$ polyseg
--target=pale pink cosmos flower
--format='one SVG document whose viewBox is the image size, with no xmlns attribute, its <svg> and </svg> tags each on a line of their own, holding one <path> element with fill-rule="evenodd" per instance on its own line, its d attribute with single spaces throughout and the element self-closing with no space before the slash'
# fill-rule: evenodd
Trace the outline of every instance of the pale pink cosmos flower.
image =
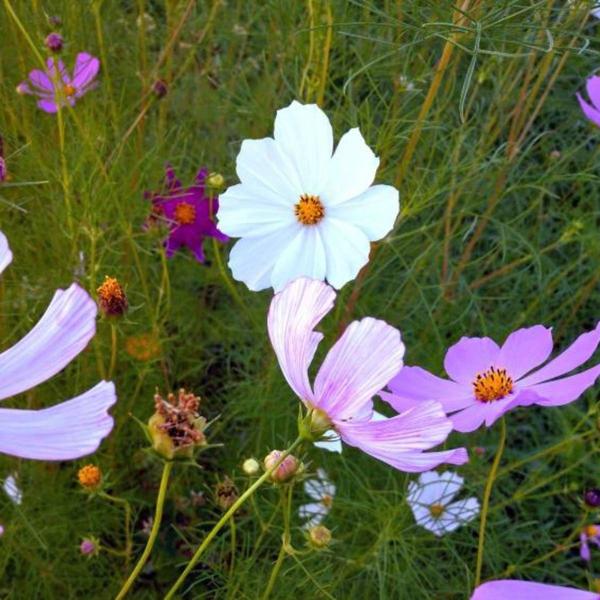
<svg viewBox="0 0 600 600">
<path fill-rule="evenodd" d="M 587 94 L 591 102 L 591 104 L 584 100 L 582 96 L 578 93 L 576 95 L 582 110 L 585 116 L 596 125 L 600 127 L 600 76 L 593 76 L 587 79 L 586 88 Z"/>
<path fill-rule="evenodd" d="M 54 58 L 47 58 L 47 68 L 43 71 L 38 69 L 32 70 L 29 74 L 28 81 L 21 82 L 17 87 L 17 91 L 21 94 L 37 95 L 40 99 L 37 104 L 39 108 L 48 113 L 56 113 L 60 107 L 68 105 L 72 106 L 95 85 L 94 81 L 101 65 L 99 59 L 87 53 L 83 52 L 77 55 L 72 76 L 68 73 L 62 60 Z"/>
<path fill-rule="evenodd" d="M 455 429 L 461 432 L 472 432 L 485 423 L 489 427 L 500 417 L 513 408 L 535 404 L 543 406 L 559 406 L 575 401 L 594 383 L 600 374 L 600 364 L 575 374 L 571 373 L 591 358 L 600 342 L 600 322 L 594 330 L 581 335 L 563 352 L 547 363 L 553 348 L 552 330 L 541 325 L 519 329 L 509 335 L 501 347 L 488 337 L 476 338 L 464 337 L 448 349 L 444 361 L 445 370 L 451 380 L 443 379 L 419 367 L 404 367 L 389 384 L 390 393 L 385 392 L 380 395 L 397 410 L 404 410 L 425 401 L 438 400 L 450 415 Z"/>
<path fill-rule="evenodd" d="M 600 600 L 600 594 L 593 592 L 578 590 L 574 588 L 561 586 L 515 580 L 499 580 L 487 582 L 477 587 L 470 600 L 588 600 Z"/>
<path fill-rule="evenodd" d="M 273 298 L 268 315 L 268 328 L 270 339 L 287 382 L 309 411 L 312 419 L 320 431 L 333 429 L 345 443 L 356 447 L 399 470 L 410 472 L 419 472 L 431 469 L 442 463 L 463 464 L 469 460 L 465 448 L 431 453 L 423 452 L 445 441 L 452 427 L 439 402 L 428 402 L 388 419 L 374 421 L 372 399 L 402 367 L 404 348 L 399 331 L 382 321 L 368 317 L 350 324 L 323 361 L 312 386 L 307 372 L 323 334 L 313 330 L 332 308 L 336 295 L 332 288 L 319 280 L 301 278 L 292 282 Z"/>
<path fill-rule="evenodd" d="M 74 459 L 94 452 L 113 426 L 113 420 L 107 410 L 117 401 L 113 382 L 102 381 L 90 390 L 70 400 L 40 410 L 0 409 L 0 453 L 31 459 L 46 460 L 65 460 Z M 62 370 L 84 349 L 95 333 L 96 304 L 88 294 L 74 283 L 66 290 L 57 290 L 47 310 L 30 332 L 12 347 L 0 353 L 0 400 L 22 393 L 45 381 Z M 0 274 L 12 259 L 12 254 L 5 236 L 0 231 Z"/>
</svg>

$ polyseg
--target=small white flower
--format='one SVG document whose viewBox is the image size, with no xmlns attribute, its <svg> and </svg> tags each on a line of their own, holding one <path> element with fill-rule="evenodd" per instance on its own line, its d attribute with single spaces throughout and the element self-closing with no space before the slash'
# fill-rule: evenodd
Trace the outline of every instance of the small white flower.
<svg viewBox="0 0 600 600">
<path fill-rule="evenodd" d="M 325 471 L 321 468 L 317 470 L 315 478 L 307 479 L 304 484 L 305 493 L 314 501 L 301 505 L 298 510 L 300 518 L 306 521 L 303 526 L 306 530 L 320 524 L 331 509 L 336 490 L 336 486 L 330 481 Z"/>
<path fill-rule="evenodd" d="M 328 451 L 342 454 L 342 443 L 339 435 L 332 429 L 327 431 L 322 438 L 314 443 L 315 446 Z M 387 419 L 387 417 L 377 411 L 373 411 L 371 421 L 379 421 Z"/>
<path fill-rule="evenodd" d="M 440 474 L 432 471 L 423 473 L 416 482 L 411 482 L 408 487 L 407 501 L 413 513 L 417 524 L 432 532 L 437 536 L 441 536 L 452 531 L 474 519 L 478 515 L 480 507 L 478 499 L 473 497 L 452 502 L 461 489 L 464 482 L 463 478 L 456 474 L 448 471 Z"/>
<path fill-rule="evenodd" d="M 358 128 L 351 129 L 340 139 L 334 154 L 332 128 L 327 116 L 316 104 L 303 105 L 295 101 L 277 112 L 274 128 L 274 138 L 243 141 L 236 166 L 240 184 L 232 186 L 221 196 L 218 213 L 219 229 L 227 235 L 241 238 L 232 249 L 229 264 L 234 277 L 255 291 L 271 287 L 279 291 L 290 281 L 302 276 L 327 281 L 335 288 L 340 288 L 355 277 L 362 266 L 368 262 L 371 241 L 382 239 L 392 228 L 399 210 L 398 190 L 388 185 L 372 185 L 380 161 L 365 142 Z"/>
<path fill-rule="evenodd" d="M 20 505 L 22 502 L 22 491 L 19 487 L 17 483 L 16 479 L 14 475 L 10 475 L 3 481 L 3 487 L 4 491 L 13 503 Z"/>
</svg>

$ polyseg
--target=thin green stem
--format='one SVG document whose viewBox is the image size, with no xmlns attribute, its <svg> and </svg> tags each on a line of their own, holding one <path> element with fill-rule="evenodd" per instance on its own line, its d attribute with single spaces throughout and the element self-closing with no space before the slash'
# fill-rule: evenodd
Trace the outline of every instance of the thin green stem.
<svg viewBox="0 0 600 600">
<path fill-rule="evenodd" d="M 122 600 L 127 594 L 139 575 L 150 555 L 157 537 L 162 518 L 168 483 L 173 464 L 172 462 L 165 462 L 158 494 L 154 518 L 150 535 L 147 543 L 142 555 L 121 589 L 117 595 L 115 600 Z"/>
<path fill-rule="evenodd" d="M 478 545 L 476 564 L 475 587 L 480 584 L 483 561 L 484 545 L 487 519 L 489 508 L 489 504 L 491 493 L 501 459 L 504 450 L 506 438 L 506 426 L 505 417 L 500 420 L 500 437 L 498 446 L 486 484 L 483 498 L 480 522 Z"/>
<path fill-rule="evenodd" d="M 128 567 L 131 557 L 132 548 L 131 525 L 131 507 L 128 501 L 122 498 L 110 495 L 105 492 L 100 492 L 99 496 L 109 501 L 123 506 L 125 514 L 125 522 L 124 526 L 125 530 L 125 549 L 124 554 L 126 558 L 126 563 Z"/>
<path fill-rule="evenodd" d="M 164 600 L 171 600 L 195 566 L 212 540 L 227 523 L 237 511 L 272 474 L 292 451 L 300 445 L 304 438 L 299 436 L 289 448 L 282 453 L 278 461 L 250 486 L 238 499 L 221 518 L 213 528 L 207 535 L 196 551 L 186 567 L 175 583 L 167 593 Z"/>
<path fill-rule="evenodd" d="M 112 318 L 110 323 L 111 333 L 111 354 L 108 373 L 108 380 L 112 379 L 115 371 L 117 356 L 117 338 L 118 340 L 117 331 L 117 327 Z"/>
</svg>

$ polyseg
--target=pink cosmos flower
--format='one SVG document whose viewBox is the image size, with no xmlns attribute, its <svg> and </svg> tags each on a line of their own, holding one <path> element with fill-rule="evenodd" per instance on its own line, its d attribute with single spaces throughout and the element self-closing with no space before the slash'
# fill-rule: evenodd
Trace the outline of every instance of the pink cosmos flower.
<svg viewBox="0 0 600 600">
<path fill-rule="evenodd" d="M 470 600 L 505 600 L 509 599 L 520 600 L 600 600 L 600 594 L 592 592 L 574 589 L 575 588 L 514 580 L 498 580 L 485 583 L 477 587 Z"/>
<path fill-rule="evenodd" d="M 404 367 L 388 385 L 392 393 L 385 392 L 380 395 L 397 410 L 405 410 L 426 400 L 438 400 L 450 415 L 455 429 L 461 432 L 472 432 L 484 423 L 489 427 L 502 415 L 515 407 L 536 404 L 543 406 L 560 406 L 574 401 L 595 382 L 600 373 L 600 364 L 574 375 L 563 377 L 590 359 L 600 341 L 600 322 L 594 330 L 581 335 L 564 352 L 542 366 L 549 358 L 553 348 L 551 329 L 538 325 L 517 330 L 509 335 L 501 348 L 490 338 L 463 338 L 448 349 L 444 361 L 444 367 L 451 380 L 442 379 L 419 367 Z"/>
<path fill-rule="evenodd" d="M 38 410 L 0 409 L 0 453 L 31 459 L 46 460 L 65 460 L 74 459 L 94 452 L 102 440 L 113 428 L 113 420 L 107 411 L 117 401 L 113 383 L 102 381 L 93 388 L 77 397 L 48 408 Z M 0 400 L 22 393 L 45 381 L 60 371 L 76 357 L 86 346 L 95 333 L 96 305 L 90 296 L 74 283 L 66 290 L 58 290 L 43 316 L 28 334 L 13 346 L 0 354 Z M 0 231 L 0 273 L 12 261 L 12 255 L 5 236 Z"/>
<path fill-rule="evenodd" d="M 145 197 L 152 201 L 152 214 L 148 220 L 147 225 L 163 222 L 169 226 L 169 236 L 165 242 L 166 254 L 169 259 L 182 246 L 188 247 L 198 262 L 204 263 L 203 241 L 207 237 L 212 237 L 221 242 L 227 242 L 229 238 L 218 229 L 213 220 L 219 208 L 218 198 L 209 196 L 206 191 L 206 180 L 209 172 L 204 168 L 200 169 L 196 177 L 196 183 L 190 187 L 184 188 L 181 183 L 175 176 L 174 169 L 167 164 L 165 181 L 166 193 L 158 193 L 146 192 Z"/>
<path fill-rule="evenodd" d="M 582 559 L 588 562 L 591 561 L 591 553 L 589 545 L 589 541 L 599 547 L 600 547 L 600 526 L 596 525 L 588 525 L 580 532 L 580 555 Z"/>
<path fill-rule="evenodd" d="M 62 60 L 54 58 L 47 58 L 47 69 L 43 71 L 36 69 L 29 73 L 28 81 L 18 84 L 17 91 L 22 94 L 37 95 L 40 99 L 37 104 L 39 108 L 48 113 L 56 113 L 60 107 L 64 107 L 67 103 L 72 106 L 95 85 L 94 81 L 101 65 L 99 59 L 87 53 L 83 52 L 77 55 L 72 76 L 68 73 Z"/>
<path fill-rule="evenodd" d="M 584 100 L 582 96 L 578 93 L 576 95 L 582 110 L 587 118 L 593 122 L 596 125 L 600 127 L 600 76 L 591 76 L 586 83 L 586 88 L 591 104 Z"/>
<path fill-rule="evenodd" d="M 439 402 L 426 402 L 390 419 L 374 420 L 372 397 L 379 392 L 402 366 L 404 348 L 399 331 L 382 321 L 370 317 L 351 323 L 326 356 L 312 386 L 307 372 L 323 334 L 314 331 L 315 327 L 332 308 L 336 294 L 332 288 L 319 280 L 301 278 L 292 282 L 272 299 L 268 317 L 268 329 L 271 342 L 287 382 L 309 411 L 314 426 L 319 432 L 333 429 L 345 443 L 356 447 L 399 470 L 410 472 L 420 472 L 434 468 L 441 463 L 464 464 L 468 459 L 465 448 L 431 453 L 423 452 L 445 441 L 452 427 Z"/>
</svg>

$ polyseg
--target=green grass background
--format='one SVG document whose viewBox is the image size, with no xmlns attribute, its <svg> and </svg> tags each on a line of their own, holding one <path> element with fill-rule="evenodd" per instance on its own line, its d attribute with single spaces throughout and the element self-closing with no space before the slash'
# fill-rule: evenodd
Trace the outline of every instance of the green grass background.
<svg viewBox="0 0 600 600">
<path fill-rule="evenodd" d="M 144 451 L 145 439 L 133 417 L 146 421 L 153 411 L 153 390 L 185 386 L 203 397 L 203 414 L 218 421 L 210 428 L 210 442 L 224 445 L 199 456 L 200 469 L 177 467 L 170 485 L 163 526 L 151 559 L 131 597 L 161 598 L 220 513 L 213 501 L 213 487 L 228 474 L 242 490 L 249 482 L 240 469 L 242 460 L 285 445 L 295 437 L 297 401 L 284 382 L 266 337 L 265 318 L 271 292 L 253 293 L 235 281 L 236 298 L 217 258 L 226 264 L 229 248 L 206 244 L 208 264 L 199 266 L 186 251 L 165 263 L 158 238 L 141 229 L 149 208 L 142 192 L 159 189 L 167 160 L 186 183 L 203 164 L 235 184 L 235 158 L 243 139 L 270 136 L 275 111 L 295 99 L 320 103 L 330 116 L 337 136 L 356 125 L 382 160 L 376 181 L 399 186 L 402 211 L 394 230 L 377 248 L 359 284 L 347 284 L 323 327 L 326 337 L 319 360 L 345 320 L 373 314 L 401 329 L 410 363 L 440 372 L 445 348 L 462 335 L 490 335 L 500 341 L 514 328 L 534 323 L 550 324 L 561 347 L 598 320 L 600 269 L 598 146 L 600 131 L 583 118 L 574 95 L 598 65 L 598 22 L 588 16 L 591 2 L 552 0 L 465 0 L 456 5 L 444 0 L 199 0 L 11 1 L 35 49 L 44 56 L 43 38 L 51 31 L 47 16 L 61 16 L 67 65 L 82 50 L 101 57 L 100 86 L 63 115 L 64 148 L 61 153 L 59 120 L 36 109 L 34 98 L 16 95 L 15 87 L 39 61 L 30 42 L 0 3 L 0 124 L 11 180 L 0 185 L 0 228 L 8 237 L 16 258 L 0 280 L 0 337 L 4 348 L 19 339 L 39 317 L 55 289 L 76 280 L 92 293 L 107 273 L 125 285 L 132 309 L 118 325 L 116 427 L 92 460 L 108 474 L 110 491 L 133 505 L 134 559 L 143 549 L 142 521 L 152 513 L 162 466 Z M 464 599 L 473 586 L 477 539 L 477 521 L 440 540 L 415 525 L 404 499 L 408 477 L 348 447 L 340 457 L 311 448 L 303 457 L 314 468 L 324 466 L 339 489 L 327 523 L 335 538 L 329 552 L 308 552 L 296 516 L 292 542 L 301 553 L 286 559 L 271 598 Z M 582 523 L 595 521 L 580 505 L 584 488 L 600 484 L 596 390 L 563 409 L 525 408 L 508 415 L 508 443 L 491 501 L 483 577 L 511 576 L 588 588 L 598 572 L 598 552 L 589 568 L 581 562 L 573 542 Z M 45 464 L 0 457 L 0 478 L 16 471 L 25 498 L 18 508 L 0 493 L 0 520 L 7 530 L 0 540 L 0 598 L 113 598 L 128 571 L 123 557 L 104 551 L 90 560 L 78 554 L 81 537 L 92 535 L 118 551 L 124 544 L 122 508 L 97 498 L 88 500 L 75 483 L 79 463 Z M 282 527 L 276 490 L 266 486 L 236 518 L 236 537 L 226 528 L 187 581 L 184 598 L 252 599 L 261 597 L 280 546 Z M 106 373 L 111 350 L 109 323 L 100 320 L 94 344 L 59 376 L 4 405 L 39 408 L 80 393 Z M 498 428 L 449 440 L 471 448 L 471 462 L 461 469 L 468 493 L 480 497 L 498 439 Z M 158 331 L 162 354 L 151 362 L 137 361 L 124 351 L 127 337 Z M 157 76 L 168 82 L 169 94 L 158 102 L 149 91 Z M 191 506 L 190 491 L 205 492 L 205 506 Z M 154 28 L 139 27 L 135 22 L 143 12 L 152 16 Z M 293 503 L 307 501 L 298 485 Z"/>
</svg>

